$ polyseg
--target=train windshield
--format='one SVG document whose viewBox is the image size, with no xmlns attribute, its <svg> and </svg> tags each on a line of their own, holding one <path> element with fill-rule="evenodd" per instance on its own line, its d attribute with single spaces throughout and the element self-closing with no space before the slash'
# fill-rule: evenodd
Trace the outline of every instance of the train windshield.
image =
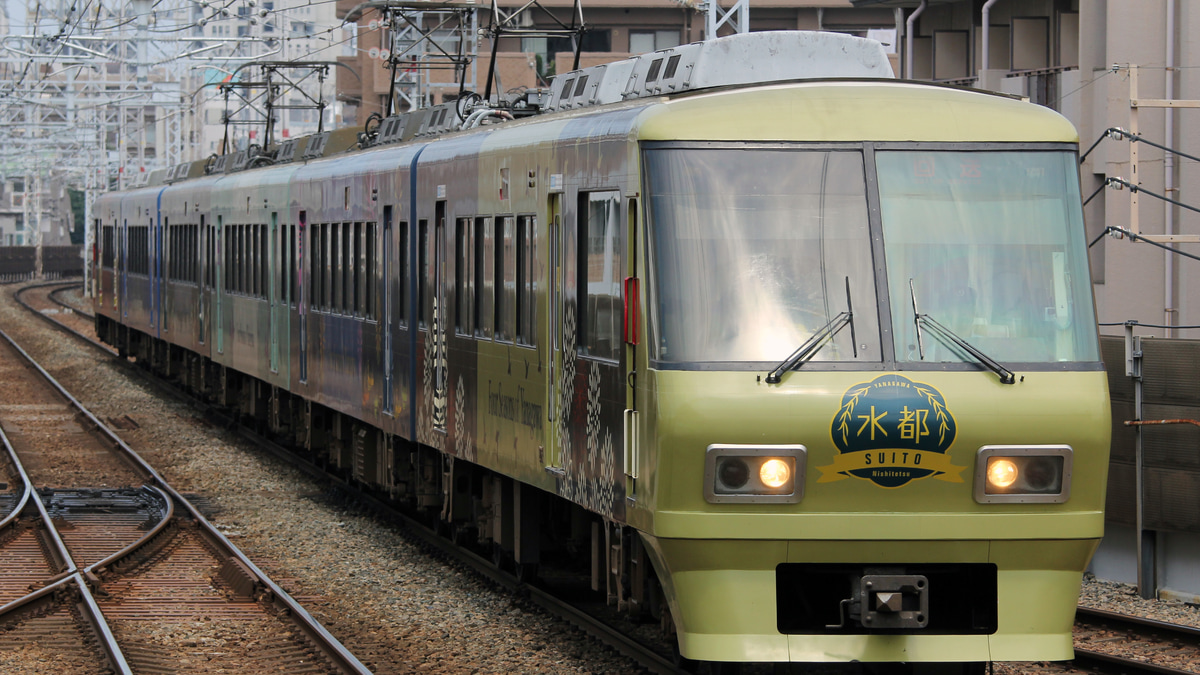
<svg viewBox="0 0 1200 675">
<path fill-rule="evenodd" d="M 971 357 L 926 332 L 919 337 L 914 325 L 913 305 L 1000 363 L 1097 362 L 1098 344 L 1074 154 L 1056 151 L 904 151 L 877 151 L 876 159 L 895 350 L 897 361 L 970 362 Z"/>
<path fill-rule="evenodd" d="M 863 153 L 856 151 L 752 147 L 728 148 L 648 148 L 644 154 L 653 250 L 652 354 L 660 363 L 690 364 L 748 362 L 778 364 L 847 307 L 847 279 L 853 306 L 858 347 L 856 355 L 849 330 L 844 330 L 811 357 L 812 361 L 881 361 L 875 285 L 870 242 Z"/>
</svg>

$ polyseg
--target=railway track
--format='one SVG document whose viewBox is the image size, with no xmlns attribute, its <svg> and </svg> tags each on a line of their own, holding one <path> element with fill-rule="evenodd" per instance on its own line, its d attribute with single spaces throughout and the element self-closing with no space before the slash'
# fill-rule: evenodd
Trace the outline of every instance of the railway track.
<svg viewBox="0 0 1200 675">
<path fill-rule="evenodd" d="M 0 440 L 4 441 L 3 468 L 8 478 L 0 495 L 0 616 L 5 638 L 0 650 L 33 646 L 44 651 L 58 670 L 74 672 L 154 673 L 224 668 L 226 672 L 256 672 L 286 668 L 285 672 L 366 673 L 368 669 L 309 615 L 307 611 L 238 550 L 203 515 L 101 421 L 74 398 L 5 333 L 0 330 L 0 371 L 6 384 L 4 404 L 0 404 Z M 197 650 L 196 632 L 203 632 L 211 647 Z M 179 626 L 187 626 L 190 637 L 180 640 Z"/>
<path fill-rule="evenodd" d="M 1080 607 L 1076 615 L 1076 665 L 1106 672 L 1120 672 L 1132 675 L 1147 673 L 1168 675 L 1200 672 L 1200 628 L 1123 615 L 1102 610 Z"/>
<path fill-rule="evenodd" d="M 435 554 L 472 571 L 496 585 L 529 600 L 551 614 L 563 618 L 599 642 L 637 662 L 650 673 L 673 675 L 690 672 L 679 667 L 662 652 L 635 639 L 568 601 L 558 597 L 549 591 L 522 583 L 516 575 L 498 568 L 492 562 L 477 554 L 458 546 L 417 519 L 389 504 L 362 492 L 358 487 L 330 474 L 323 468 L 307 462 L 274 441 L 259 434 L 256 430 L 237 424 L 237 420 L 189 393 L 159 378 L 146 375 L 147 382 L 175 397 L 187 399 L 217 426 L 236 429 L 241 436 L 320 481 L 329 482 L 340 491 L 388 521 L 399 524 Z M 87 316 L 76 310 L 69 312 L 46 312 L 47 307 L 72 308 L 56 296 L 71 285 L 60 283 L 29 286 L 16 293 L 15 298 L 22 305 L 51 324 L 110 354 L 114 352 L 79 328 L 61 319 L 71 316 Z"/>
<path fill-rule="evenodd" d="M 451 541 L 393 506 L 360 491 L 356 486 L 331 475 L 321 467 L 306 463 L 295 454 L 249 428 L 236 426 L 240 435 L 321 481 L 327 482 L 386 520 L 398 523 L 431 551 L 542 607 L 548 612 L 566 619 L 604 644 L 640 663 L 647 671 L 657 673 L 685 673 L 660 651 L 641 643 L 584 610 L 546 590 L 520 582 L 515 575 L 497 568 L 490 560 L 454 545 Z M 1080 607 L 1075 666 L 1099 672 L 1150 673 L 1181 673 L 1198 671 L 1174 668 L 1170 664 L 1148 663 L 1102 651 L 1106 644 L 1127 640 L 1129 635 L 1143 631 L 1154 622 L 1144 622 L 1114 629 L 1115 621 L 1127 619 L 1110 614 L 1106 619 L 1108 628 L 1091 629 L 1095 613 Z M 109 354 L 115 352 L 90 336 L 92 321 L 89 315 L 61 299 L 61 294 L 78 283 L 56 282 L 49 284 L 29 286 L 16 293 L 18 302 L 54 326 Z M 225 427 L 235 427 L 236 420 L 197 398 L 130 364 L 130 371 L 143 374 L 148 383 L 171 396 L 188 400 L 203 411 L 214 424 Z M 1160 624 L 1159 629 L 1165 637 L 1156 644 L 1168 646 L 1158 651 L 1169 656 L 1178 638 L 1169 632 L 1170 624 Z M 1181 644 L 1178 661 L 1189 652 Z M 1187 640 L 1187 646 L 1200 643 Z M 1091 642 L 1099 648 L 1089 648 Z"/>
</svg>

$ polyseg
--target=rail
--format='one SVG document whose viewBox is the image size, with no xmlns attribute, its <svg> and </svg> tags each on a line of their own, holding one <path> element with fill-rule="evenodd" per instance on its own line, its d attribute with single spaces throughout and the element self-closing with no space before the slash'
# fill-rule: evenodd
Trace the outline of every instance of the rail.
<svg viewBox="0 0 1200 675">
<path fill-rule="evenodd" d="M 276 608 L 290 616 L 296 625 L 316 648 L 337 668 L 345 673 L 368 674 L 372 672 L 311 616 L 305 608 L 272 580 L 201 514 L 199 510 L 171 486 L 164 478 L 113 431 L 72 395 L 5 332 L 0 329 L 0 336 L 47 381 L 84 419 L 116 449 L 123 460 L 130 464 L 138 474 L 144 476 L 149 486 L 155 488 L 185 509 L 206 537 L 222 554 L 239 562 L 249 571 L 258 585 L 270 592 L 269 598 Z M 81 572 L 77 571 L 64 547 L 60 547 L 61 553 L 80 584 L 89 595 L 83 574 L 99 568 L 99 563 Z M 51 522 L 40 499 L 34 499 L 47 524 Z M 124 673 L 117 664 L 124 662 L 117 647 L 113 667 Z M 0 610 L 1 616 L 14 603 L 10 603 Z M 48 530 L 57 540 L 57 535 L 52 525 Z M 123 550 L 120 557 L 128 556 L 131 551 Z M 94 600 L 83 604 L 90 606 L 95 605 Z M 148 536 L 141 538 L 142 543 L 150 540 Z M 107 632 L 106 626 L 97 635 Z M 34 310 L 23 302 L 27 309 Z M 111 557 L 103 562 L 111 562 Z"/>
</svg>

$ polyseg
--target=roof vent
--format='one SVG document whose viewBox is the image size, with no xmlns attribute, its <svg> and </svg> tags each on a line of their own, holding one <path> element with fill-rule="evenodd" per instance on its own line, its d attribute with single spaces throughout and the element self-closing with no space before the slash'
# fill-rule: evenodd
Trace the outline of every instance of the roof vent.
<svg viewBox="0 0 1200 675">
<path fill-rule="evenodd" d="M 330 132 L 322 132 L 322 133 L 311 136 L 305 149 L 302 154 L 302 160 L 316 159 L 323 156 L 326 144 L 329 140 Z"/>
<path fill-rule="evenodd" d="M 380 125 L 377 140 L 377 144 L 386 144 L 400 142 L 403 138 L 405 128 L 410 115 L 406 113 L 404 114 L 391 116 L 384 119 Z"/>
<path fill-rule="evenodd" d="M 547 110 L 562 110 L 722 86 L 762 84 L 802 79 L 843 78 L 893 78 L 888 56 L 878 41 L 836 33 L 797 31 L 769 31 L 733 35 L 670 48 L 607 64 L 569 72 L 554 78 Z"/>
<path fill-rule="evenodd" d="M 416 134 L 419 136 L 437 134 L 455 130 L 460 127 L 461 122 L 456 111 L 457 101 L 451 101 L 428 108 L 422 124 Z"/>
<path fill-rule="evenodd" d="M 299 139 L 289 139 L 282 142 L 279 147 L 275 160 L 276 163 L 285 163 L 292 162 L 295 158 L 296 151 L 299 144 Z"/>
<path fill-rule="evenodd" d="M 230 161 L 226 165 L 226 171 L 229 173 L 240 171 L 246 169 L 251 158 L 249 151 L 242 150 L 232 154 Z"/>
</svg>

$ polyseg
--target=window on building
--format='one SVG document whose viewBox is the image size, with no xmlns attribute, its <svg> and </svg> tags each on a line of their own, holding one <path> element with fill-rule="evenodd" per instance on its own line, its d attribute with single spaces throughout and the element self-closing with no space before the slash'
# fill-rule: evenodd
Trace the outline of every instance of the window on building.
<svg viewBox="0 0 1200 675">
<path fill-rule="evenodd" d="M 662 30 L 630 30 L 629 35 L 629 52 L 633 54 L 641 54 L 678 46 L 680 42 L 680 33 L 678 29 L 666 29 Z"/>
</svg>

